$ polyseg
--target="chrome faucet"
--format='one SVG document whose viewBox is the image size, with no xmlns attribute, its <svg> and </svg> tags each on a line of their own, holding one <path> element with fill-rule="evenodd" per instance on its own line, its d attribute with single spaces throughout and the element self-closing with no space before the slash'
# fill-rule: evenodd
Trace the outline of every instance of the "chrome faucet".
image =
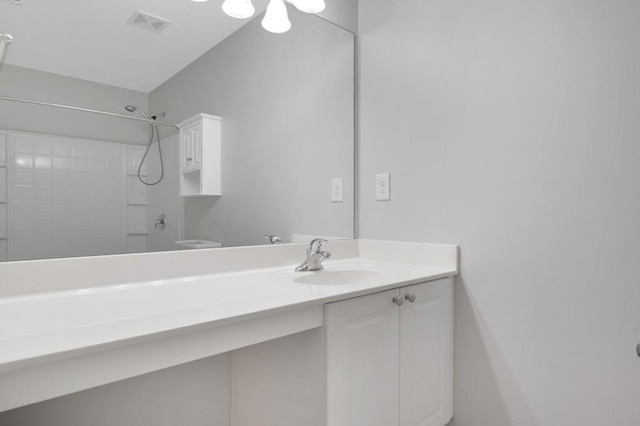
<svg viewBox="0 0 640 426">
<path fill-rule="evenodd" d="M 312 240 L 308 249 L 307 250 L 307 257 L 305 261 L 295 269 L 296 272 L 313 271 L 317 271 L 323 269 L 323 265 L 322 264 L 323 260 L 329 258 L 331 255 L 331 253 L 321 251 L 322 244 L 328 241 L 324 239 L 315 239 Z"/>
<path fill-rule="evenodd" d="M 282 244 L 283 243 L 282 239 L 278 236 L 274 235 L 267 235 L 263 236 L 270 242 L 268 243 L 274 245 L 278 244 Z"/>
<path fill-rule="evenodd" d="M 154 223 L 154 227 L 155 229 L 159 229 L 163 231 L 165 230 L 167 223 L 166 215 L 163 213 L 156 219 Z"/>
</svg>

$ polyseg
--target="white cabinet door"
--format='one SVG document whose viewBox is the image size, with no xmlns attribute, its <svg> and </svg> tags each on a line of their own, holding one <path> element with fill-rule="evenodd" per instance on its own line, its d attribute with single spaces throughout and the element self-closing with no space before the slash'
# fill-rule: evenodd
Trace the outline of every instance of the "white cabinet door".
<svg viewBox="0 0 640 426">
<path fill-rule="evenodd" d="M 399 289 L 405 302 L 400 311 L 400 426 L 442 426 L 449 422 L 452 416 L 452 390 L 453 312 L 452 287 L 450 278 Z"/>
<path fill-rule="evenodd" d="M 398 424 L 399 372 L 399 326 L 400 308 L 393 303 L 393 297 L 399 295 L 398 289 L 326 305 L 325 316 L 327 363 L 327 426 L 392 426 Z"/>
<path fill-rule="evenodd" d="M 181 130 L 182 146 L 182 168 L 183 172 L 186 172 L 199 169 L 200 168 L 201 138 L 200 124 L 197 124 Z"/>
</svg>

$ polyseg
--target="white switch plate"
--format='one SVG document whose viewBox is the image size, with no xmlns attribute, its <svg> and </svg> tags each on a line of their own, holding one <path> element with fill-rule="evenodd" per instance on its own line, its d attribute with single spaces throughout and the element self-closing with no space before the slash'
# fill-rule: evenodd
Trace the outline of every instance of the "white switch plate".
<svg viewBox="0 0 640 426">
<path fill-rule="evenodd" d="M 333 178 L 331 182 L 331 201 L 335 203 L 342 202 L 343 202 L 343 178 Z"/>
<path fill-rule="evenodd" d="M 390 200 L 390 173 L 385 173 L 383 174 L 376 174 L 376 201 L 386 201 Z"/>
</svg>

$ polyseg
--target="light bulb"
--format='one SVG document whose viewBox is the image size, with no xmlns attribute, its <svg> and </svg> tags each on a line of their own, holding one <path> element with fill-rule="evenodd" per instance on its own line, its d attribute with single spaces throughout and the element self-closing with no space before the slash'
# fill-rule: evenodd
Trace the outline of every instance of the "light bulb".
<svg viewBox="0 0 640 426">
<path fill-rule="evenodd" d="M 303 12 L 308 13 L 319 13 L 325 9 L 326 5 L 324 0 L 293 0 L 292 2 L 297 9 Z"/>
<path fill-rule="evenodd" d="M 263 28 L 268 31 L 274 33 L 283 33 L 288 31 L 291 27 L 291 22 L 289 21 L 287 9 L 286 5 L 283 0 L 270 0 L 264 17 L 262 23 Z"/>
<path fill-rule="evenodd" d="M 222 9 L 224 13 L 231 17 L 239 19 L 245 19 L 250 17 L 254 15 L 255 9 L 253 5 L 250 0 L 225 0 L 222 5 Z"/>
</svg>

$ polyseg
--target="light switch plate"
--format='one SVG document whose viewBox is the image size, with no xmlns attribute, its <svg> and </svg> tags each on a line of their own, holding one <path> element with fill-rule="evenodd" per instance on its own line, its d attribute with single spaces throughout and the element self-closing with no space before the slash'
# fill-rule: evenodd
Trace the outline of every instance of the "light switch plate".
<svg viewBox="0 0 640 426">
<path fill-rule="evenodd" d="M 376 174 L 376 201 L 390 201 L 390 173 L 384 173 L 382 174 Z"/>
<path fill-rule="evenodd" d="M 343 202 L 343 178 L 333 178 L 331 182 L 331 201 L 335 203 Z"/>
</svg>

